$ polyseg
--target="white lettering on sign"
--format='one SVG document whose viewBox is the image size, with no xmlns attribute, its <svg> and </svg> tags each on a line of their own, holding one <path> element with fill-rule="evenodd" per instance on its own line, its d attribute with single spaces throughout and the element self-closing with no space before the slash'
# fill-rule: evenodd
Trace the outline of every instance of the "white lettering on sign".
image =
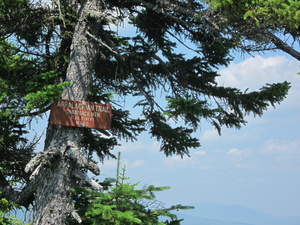
<svg viewBox="0 0 300 225">
<path fill-rule="evenodd" d="M 65 101 L 60 100 L 57 104 L 57 107 L 66 107 L 71 109 L 84 110 L 98 111 L 103 112 L 109 113 L 109 109 L 107 105 L 95 105 L 90 103 L 84 102 L 81 103 Z"/>
<path fill-rule="evenodd" d="M 54 103 L 51 110 L 51 115 L 50 122 L 53 124 L 63 125 L 70 126 L 76 126 L 103 129 L 110 129 L 111 125 L 112 110 L 112 106 L 107 104 L 92 103 L 90 102 L 73 101 L 60 99 L 56 99 Z"/>
</svg>

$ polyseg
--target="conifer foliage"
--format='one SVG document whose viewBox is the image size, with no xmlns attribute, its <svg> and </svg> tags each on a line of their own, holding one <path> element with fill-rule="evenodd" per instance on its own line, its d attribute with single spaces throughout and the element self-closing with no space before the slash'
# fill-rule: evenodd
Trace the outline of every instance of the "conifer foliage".
<svg viewBox="0 0 300 225">
<path fill-rule="evenodd" d="M 200 147 L 200 141 L 192 135 L 203 120 L 210 122 L 221 134 L 221 126 L 239 128 L 246 123 L 245 116 L 249 114 L 261 116 L 268 106 L 274 106 L 284 100 L 289 88 L 289 83 L 285 82 L 266 85 L 259 90 L 249 92 L 232 87 L 227 87 L 216 83 L 217 72 L 219 67 L 228 65 L 232 59 L 230 51 L 239 47 L 234 37 L 226 35 L 207 21 L 208 6 L 201 1 L 187 0 L 55 0 L 0 0 L 0 135 L 0 154 L 6 156 L 0 159 L 0 196 L 26 207 L 33 204 L 34 217 L 33 224 L 67 224 L 70 218 L 75 218 L 79 222 L 83 222 L 74 208 L 71 190 L 83 181 L 98 189 L 100 185 L 88 178 L 85 172 L 88 170 L 95 174 L 99 174 L 99 168 L 91 158 L 95 153 L 102 159 L 109 156 L 114 157 L 111 151 L 121 139 L 134 141 L 139 133 L 145 131 L 161 143 L 161 150 L 166 156 L 177 155 L 189 155 L 189 150 Z M 30 128 L 30 121 L 49 114 L 50 107 L 55 98 L 113 104 L 112 134 L 115 138 L 104 138 L 106 131 L 82 128 L 48 125 L 44 150 L 34 154 L 37 139 L 29 140 L 25 136 Z M 128 98 L 135 103 L 136 119 L 124 106 Z M 21 190 L 15 188 L 9 183 L 12 179 L 21 183 Z M 120 26 L 128 26 L 127 32 L 118 31 Z"/>
<path fill-rule="evenodd" d="M 277 49 L 281 50 L 298 60 L 300 60 L 300 53 L 299 49 L 300 37 L 300 2 L 297 0 L 274 0 L 270 1 L 260 0 L 243 0 L 239 1 L 225 0 L 205 0 L 210 6 L 208 22 L 223 34 L 231 37 L 236 40 L 237 45 L 242 49 L 247 52 L 267 51 Z"/>
<path fill-rule="evenodd" d="M 101 192 L 94 191 L 86 188 L 78 188 L 74 190 L 75 199 L 75 206 L 83 220 L 82 225 L 95 225 L 99 224 L 104 225 L 124 225 L 128 224 L 159 225 L 179 224 L 182 219 L 178 219 L 178 217 L 170 211 L 186 210 L 194 208 L 190 206 L 176 205 L 166 208 L 163 203 L 162 203 L 156 199 L 155 193 L 169 189 L 169 187 L 156 187 L 152 185 L 146 186 L 142 188 L 138 188 L 139 183 L 133 184 L 126 182 L 129 178 L 125 176 L 126 169 L 124 165 L 121 169 L 120 164 L 120 155 L 119 153 L 116 179 L 107 179 L 102 182 L 105 191 Z"/>
</svg>

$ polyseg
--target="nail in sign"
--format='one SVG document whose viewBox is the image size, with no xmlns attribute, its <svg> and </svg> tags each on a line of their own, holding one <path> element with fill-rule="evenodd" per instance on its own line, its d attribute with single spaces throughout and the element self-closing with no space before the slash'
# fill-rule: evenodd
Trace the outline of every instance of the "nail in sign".
<svg viewBox="0 0 300 225">
<path fill-rule="evenodd" d="M 51 108 L 50 121 L 51 124 L 61 125 L 66 126 L 83 127 L 99 129 L 111 129 L 112 107 L 111 105 L 79 101 L 73 101 L 60 99 L 56 99 Z"/>
</svg>

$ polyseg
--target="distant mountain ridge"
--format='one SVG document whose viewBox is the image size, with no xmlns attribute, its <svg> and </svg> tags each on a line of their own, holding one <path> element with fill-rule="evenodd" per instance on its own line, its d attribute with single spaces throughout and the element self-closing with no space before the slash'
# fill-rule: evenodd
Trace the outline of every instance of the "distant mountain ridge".
<svg viewBox="0 0 300 225">
<path fill-rule="evenodd" d="M 201 203 L 192 205 L 196 208 L 194 210 L 190 210 L 179 213 L 177 217 L 185 219 L 184 220 L 181 225 L 300 225 L 300 217 L 275 217 L 257 210 L 243 206 L 239 205 L 229 205 L 217 203 Z"/>
</svg>

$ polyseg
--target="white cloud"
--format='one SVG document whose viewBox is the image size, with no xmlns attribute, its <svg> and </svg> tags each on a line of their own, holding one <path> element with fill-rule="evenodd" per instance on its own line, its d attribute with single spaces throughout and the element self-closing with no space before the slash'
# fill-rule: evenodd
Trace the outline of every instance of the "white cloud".
<svg viewBox="0 0 300 225">
<path fill-rule="evenodd" d="M 296 75 L 300 70 L 298 61 L 289 59 L 283 56 L 277 56 L 269 57 L 265 58 L 261 56 L 256 56 L 247 59 L 239 63 L 232 63 L 226 68 L 220 71 L 221 76 L 217 78 L 217 82 L 221 85 L 235 87 L 245 90 L 249 87 L 249 91 L 257 90 L 263 86 L 267 83 L 273 83 L 286 81 L 296 81 L 293 82 L 295 86 L 300 87 L 299 82 L 300 77 Z"/>
<path fill-rule="evenodd" d="M 116 150 L 122 152 L 139 152 L 141 151 L 146 152 L 144 151 L 151 152 L 157 152 L 159 148 L 159 143 L 156 141 L 150 140 L 149 137 L 141 137 L 137 140 L 139 141 L 131 142 L 121 142 L 121 146 L 117 147 Z"/>
<path fill-rule="evenodd" d="M 207 154 L 205 151 L 198 151 L 194 152 L 195 154 L 203 156 Z"/>
<path fill-rule="evenodd" d="M 219 135 L 216 129 L 213 128 L 209 130 L 205 130 L 203 134 L 200 139 L 202 141 L 208 141 L 206 142 L 214 141 L 219 138 Z"/>
<path fill-rule="evenodd" d="M 241 150 L 236 148 L 234 148 L 230 149 L 228 152 L 227 150 L 227 154 L 231 155 L 232 156 L 240 156 L 247 157 L 251 155 L 251 150 L 247 149 L 245 149 Z"/>
<path fill-rule="evenodd" d="M 240 156 L 242 154 L 241 151 L 236 148 L 232 148 L 234 149 L 230 149 L 227 153 L 227 154 L 235 156 Z"/>
<path fill-rule="evenodd" d="M 292 87 L 289 91 L 287 98 L 283 100 L 283 101 L 280 105 L 276 105 L 276 112 L 287 112 L 290 108 L 289 112 L 296 112 L 295 111 L 295 107 L 299 108 L 300 84 L 300 76 L 296 74 L 300 72 L 299 61 L 283 56 L 264 57 L 260 56 L 254 56 L 256 57 L 251 57 L 239 63 L 232 63 L 226 68 L 220 71 L 221 76 L 217 78 L 217 82 L 221 85 L 240 88 L 242 91 L 249 88 L 249 92 L 257 90 L 268 83 L 274 83 L 286 81 L 290 82 Z M 260 123 L 265 122 L 266 117 L 260 118 L 256 118 L 252 119 L 252 115 L 246 120 L 252 123 Z M 268 112 L 274 109 L 270 106 Z M 210 138 L 209 133 L 207 133 L 207 138 Z"/>
<path fill-rule="evenodd" d="M 300 154 L 300 139 L 295 140 L 291 141 L 290 142 L 278 140 L 270 140 L 266 142 L 261 152 L 265 154 Z"/>
<path fill-rule="evenodd" d="M 135 168 L 143 166 L 145 162 L 143 161 L 145 160 L 135 160 L 135 161 L 129 164 L 129 166 Z"/>
<path fill-rule="evenodd" d="M 137 160 L 131 161 L 126 159 L 122 159 L 121 161 L 121 165 L 119 166 L 123 167 L 125 166 L 127 168 L 135 168 L 143 166 L 145 163 L 145 161 L 140 159 L 135 159 Z"/>
<path fill-rule="evenodd" d="M 98 163 L 101 164 L 98 166 L 102 169 L 103 168 L 108 168 L 106 169 L 111 168 L 116 168 L 117 166 L 117 160 L 105 160 L 102 165 L 102 163 Z"/>
<path fill-rule="evenodd" d="M 171 168 L 173 167 L 177 167 L 179 166 L 184 167 L 189 166 L 193 164 L 194 164 L 195 160 L 192 158 L 187 156 L 183 156 L 181 159 L 181 156 L 175 156 L 168 158 L 164 160 L 163 161 L 163 162 L 166 166 Z"/>
</svg>

